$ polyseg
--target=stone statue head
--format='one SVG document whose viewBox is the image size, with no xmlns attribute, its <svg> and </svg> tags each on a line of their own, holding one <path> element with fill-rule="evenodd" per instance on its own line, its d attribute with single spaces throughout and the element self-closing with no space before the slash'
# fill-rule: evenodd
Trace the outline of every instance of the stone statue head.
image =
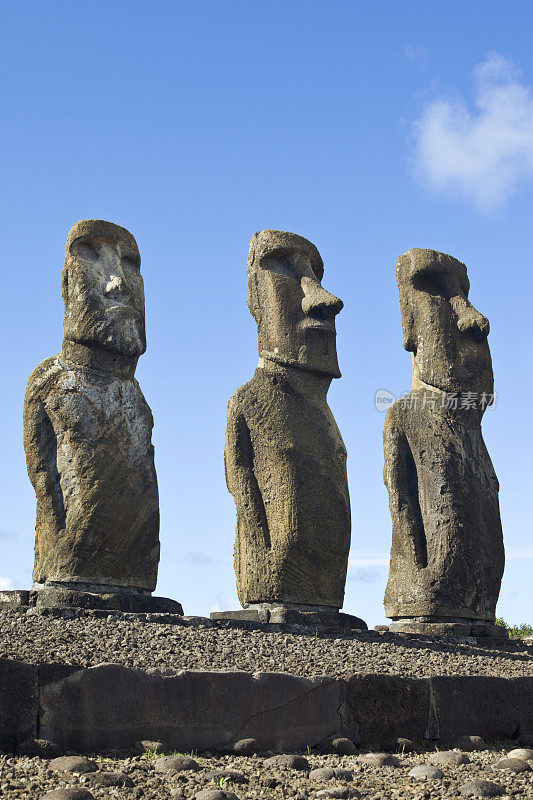
<svg viewBox="0 0 533 800">
<path fill-rule="evenodd" d="M 140 272 L 140 254 L 134 237 L 125 229 L 113 223 L 101 220 L 83 220 L 76 223 L 68 233 L 64 266 L 61 277 L 61 288 L 65 306 L 64 327 L 65 339 L 88 346 L 135 358 L 146 351 L 143 281 Z"/>
<path fill-rule="evenodd" d="M 257 232 L 251 239 L 247 264 L 248 282 L 248 306 L 258 326 L 259 355 L 280 364 L 333 377 L 340 377 L 336 348 L 335 318 L 343 306 L 342 301 L 325 290 L 321 285 L 324 269 L 321 257 L 316 247 L 306 239 L 292 233 L 273 230 Z"/>
<path fill-rule="evenodd" d="M 491 357 L 487 339 L 489 328 L 489 321 L 472 306 L 468 298 L 470 285 L 465 264 L 446 254 L 431 250 L 414 248 L 399 257 L 396 271 L 400 300 L 404 348 L 413 353 L 413 388 L 418 388 L 421 382 L 447 392 L 459 392 L 470 391 L 480 393 L 493 391 L 493 378 Z"/>
</svg>

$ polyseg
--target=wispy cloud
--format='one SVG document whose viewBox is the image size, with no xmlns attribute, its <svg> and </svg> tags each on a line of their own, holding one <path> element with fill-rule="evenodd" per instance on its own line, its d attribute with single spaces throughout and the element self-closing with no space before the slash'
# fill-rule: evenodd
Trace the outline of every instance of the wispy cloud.
<svg viewBox="0 0 533 800">
<path fill-rule="evenodd" d="M 4 591 L 14 589 L 13 584 L 10 578 L 0 576 L 0 591 Z"/>
<path fill-rule="evenodd" d="M 518 547 L 506 548 L 506 560 L 520 560 L 533 559 L 533 547 L 529 547 Z"/>
<path fill-rule="evenodd" d="M 200 552 L 189 552 L 184 556 L 183 561 L 187 564 L 191 566 L 201 566 L 212 565 L 222 563 L 219 561 L 214 559 L 206 553 Z"/>
<path fill-rule="evenodd" d="M 476 66 L 473 73 L 474 86 L 473 109 L 461 98 L 441 97 L 430 102 L 414 125 L 416 148 L 416 171 L 421 182 L 433 190 L 452 196 L 461 196 L 471 201 L 479 210 L 490 211 L 501 207 L 522 184 L 533 178 L 533 99 L 530 87 L 520 80 L 520 71 L 507 59 L 497 52 L 491 52 L 485 61 Z"/>
<path fill-rule="evenodd" d="M 355 551 L 349 559 L 349 567 L 368 567 L 389 566 L 389 553 L 384 551 Z"/>
<path fill-rule="evenodd" d="M 350 570 L 348 574 L 348 581 L 368 584 L 375 583 L 383 579 L 383 571 L 375 567 L 362 567 L 354 570 Z"/>
</svg>

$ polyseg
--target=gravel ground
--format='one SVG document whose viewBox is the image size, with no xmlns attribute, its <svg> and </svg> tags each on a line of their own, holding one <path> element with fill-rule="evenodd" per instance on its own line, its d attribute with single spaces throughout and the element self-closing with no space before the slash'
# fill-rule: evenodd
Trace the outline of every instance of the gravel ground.
<svg viewBox="0 0 533 800">
<path fill-rule="evenodd" d="M 160 772 L 156 766 L 161 757 L 152 755 L 113 760 L 96 756 L 92 760 L 98 771 L 81 775 L 52 771 L 49 759 L 0 756 L 0 796 L 5 800 L 40 799 L 49 791 L 67 787 L 86 788 L 95 799 L 103 798 L 159 800 L 192 798 L 203 789 L 219 790 L 218 798 L 214 793 L 208 800 L 224 800 L 234 794 L 240 800 L 256 798 L 294 798 L 298 800 L 328 797 L 320 791 L 343 787 L 345 793 L 329 794 L 338 797 L 359 797 L 363 800 L 407 799 L 414 800 L 440 800 L 467 796 L 462 788 L 470 780 L 484 780 L 497 785 L 503 798 L 531 799 L 533 795 L 533 761 L 522 762 L 524 771 L 517 774 L 493 768 L 516 744 L 506 743 L 495 748 L 466 754 L 470 762 L 456 766 L 439 765 L 444 777 L 419 780 L 407 775 L 412 767 L 431 763 L 431 752 L 398 754 L 399 766 L 376 767 L 359 761 L 359 755 L 347 756 L 319 755 L 313 752 L 305 755 L 309 769 L 297 770 L 268 764 L 265 756 L 240 757 L 192 754 L 199 769 L 170 773 Z M 94 786 L 102 773 L 119 772 L 129 786 Z M 308 771 L 322 767 L 341 768 L 353 774 L 327 780 Z M 229 769 L 233 774 L 223 772 Z"/>
<path fill-rule="evenodd" d="M 23 611 L 0 611 L 0 656 L 36 663 L 57 662 L 86 666 L 112 662 L 143 669 L 182 669 L 264 671 L 283 671 L 304 676 L 319 674 L 340 677 L 355 673 L 379 673 L 419 677 L 466 674 L 506 676 L 533 675 L 533 649 L 517 641 L 501 642 L 488 645 L 455 643 L 389 633 L 359 632 L 340 636 L 298 632 L 287 633 L 244 630 L 198 624 L 179 625 L 140 621 L 133 618 L 99 617 L 87 612 L 80 618 L 68 619 L 37 615 L 26 615 Z"/>
</svg>

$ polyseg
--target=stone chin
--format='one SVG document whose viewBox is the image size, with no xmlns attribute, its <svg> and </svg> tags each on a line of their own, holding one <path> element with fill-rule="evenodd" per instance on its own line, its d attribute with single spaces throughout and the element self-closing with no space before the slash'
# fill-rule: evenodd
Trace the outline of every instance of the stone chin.
<svg viewBox="0 0 533 800">
<path fill-rule="evenodd" d="M 120 318 L 108 319 L 100 319 L 82 330 L 66 331 L 65 338 L 71 341 L 91 347 L 133 358 L 137 358 L 146 351 L 146 344 L 144 324 L 136 315 L 124 315 Z"/>
<path fill-rule="evenodd" d="M 330 378 L 341 378 L 341 373 L 336 358 L 334 364 L 330 359 L 326 362 L 318 359 L 308 359 L 306 351 L 304 354 L 305 348 L 301 348 L 300 353 L 297 357 L 288 356 L 280 353 L 263 350 L 260 351 L 260 358 L 271 361 L 280 365 Z"/>
</svg>

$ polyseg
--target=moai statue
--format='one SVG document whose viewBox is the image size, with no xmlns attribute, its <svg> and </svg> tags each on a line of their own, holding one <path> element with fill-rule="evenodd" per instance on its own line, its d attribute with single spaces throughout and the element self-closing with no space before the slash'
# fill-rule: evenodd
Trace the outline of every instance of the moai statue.
<svg viewBox="0 0 533 800">
<path fill-rule="evenodd" d="M 321 286 L 323 263 L 316 246 L 298 235 L 269 229 L 252 236 L 248 260 L 248 306 L 257 323 L 259 344 L 259 364 L 254 376 L 229 402 L 225 452 L 226 480 L 237 507 L 235 558 L 238 594 L 244 611 L 214 613 L 213 618 L 236 618 L 272 622 L 306 621 L 321 624 L 340 624 L 366 629 L 364 621 L 338 612 L 343 603 L 350 539 L 350 506 L 346 470 L 346 449 L 326 398 L 331 380 L 340 376 L 336 350 L 335 318 L 344 304 Z"/>
<path fill-rule="evenodd" d="M 122 227 L 103 220 L 83 220 L 75 224 L 68 235 L 61 286 L 65 306 L 63 347 L 61 353 L 42 362 L 29 377 L 24 406 L 24 442 L 29 476 L 37 495 L 37 514 L 33 595 L 38 605 L 77 605 L 139 611 L 167 610 L 182 613 L 178 602 L 150 596 L 156 585 L 159 556 L 159 515 L 158 492 L 151 435 L 153 424 L 152 414 L 134 377 L 137 361 L 146 349 L 143 281 L 140 272 L 140 254 L 134 237 Z"/>
<path fill-rule="evenodd" d="M 504 550 L 498 498 L 498 482 L 482 436 L 481 417 L 493 398 L 493 371 L 488 343 L 489 323 L 469 302 L 469 282 L 465 265 L 449 255 L 426 249 L 412 249 L 400 257 L 397 265 L 404 347 L 413 354 L 413 392 L 395 403 L 387 413 L 384 429 L 385 477 L 393 525 L 390 571 L 385 598 L 386 615 L 394 620 L 391 630 L 500 636 L 503 630 L 494 625 L 495 612 L 504 566 Z"/>
</svg>

